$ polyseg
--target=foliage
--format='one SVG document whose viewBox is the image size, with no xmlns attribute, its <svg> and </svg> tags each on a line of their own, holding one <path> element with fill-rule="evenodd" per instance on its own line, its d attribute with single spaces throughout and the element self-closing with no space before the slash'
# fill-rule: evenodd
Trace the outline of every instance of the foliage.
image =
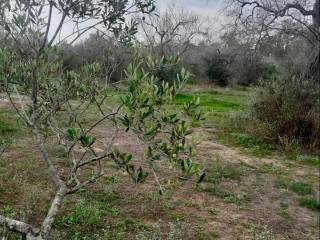
<svg viewBox="0 0 320 240">
<path fill-rule="evenodd" d="M 260 80 L 267 81 L 274 77 L 278 75 L 278 73 L 277 68 L 273 65 L 269 63 L 264 63 L 260 56 L 251 56 L 246 59 L 241 59 L 240 62 L 234 62 L 232 65 L 232 70 L 236 70 L 233 72 L 233 76 L 237 78 L 237 82 L 242 85 L 253 85 L 257 84 Z"/>
<path fill-rule="evenodd" d="M 154 167 L 156 161 L 166 158 L 170 164 L 181 169 L 185 177 L 197 174 L 201 181 L 204 175 L 200 166 L 195 160 L 195 143 L 186 139 L 192 134 L 191 123 L 201 119 L 201 112 L 197 110 L 200 102 L 195 99 L 186 104 L 182 112 L 175 113 L 169 112 L 166 107 L 191 76 L 184 68 L 175 77 L 172 86 L 157 77 L 154 72 L 146 72 L 142 67 L 143 63 L 139 58 L 130 64 L 127 72 L 128 92 L 121 99 L 122 103 L 115 109 L 108 108 L 105 103 L 109 97 L 108 86 L 100 83 L 102 68 L 100 63 L 84 64 L 78 71 L 65 71 L 57 50 L 60 43 L 56 38 L 67 20 L 78 24 L 91 21 L 96 23 L 73 32 L 71 43 L 75 42 L 81 35 L 92 28 L 103 27 L 123 43 L 130 43 L 133 35 L 137 32 L 137 23 L 133 19 L 128 25 L 125 16 L 134 13 L 148 14 L 154 10 L 153 0 L 139 1 L 65 1 L 46 0 L 32 1 L 13 1 L 5 0 L 0 3 L 0 25 L 15 43 L 14 48 L 6 47 L 0 50 L 0 86 L 11 100 L 14 93 L 20 101 L 19 106 L 12 101 L 13 106 L 20 117 L 30 129 L 35 143 L 48 170 L 48 174 L 57 190 L 54 198 L 40 229 L 23 222 L 18 222 L 13 219 L 0 216 L 0 225 L 9 226 L 9 230 L 18 232 L 28 239 L 48 239 L 52 225 L 65 197 L 83 189 L 105 175 L 106 161 L 112 162 L 120 169 L 128 173 L 137 184 L 143 182 L 149 173 L 140 166 L 136 167 L 132 162 L 133 156 L 118 149 L 114 143 L 122 126 L 126 132 L 130 131 L 147 144 L 146 157 L 158 184 L 160 193 L 164 193 Z M 112 137 L 104 136 L 109 143 L 104 144 L 102 152 L 97 150 L 98 137 L 93 130 L 103 124 L 110 124 Z M 67 171 L 61 170 L 62 166 L 52 161 L 54 154 L 48 151 L 48 144 L 64 150 L 69 167 Z M 53 29 L 54 35 L 49 37 L 53 12 L 61 13 L 60 23 Z M 92 122 L 87 118 L 92 107 L 97 109 L 98 116 Z M 48 7 L 49 14 L 48 18 L 42 15 L 44 6 Z M 148 64 L 153 63 L 152 57 L 148 57 Z M 67 173 L 62 177 L 61 172 Z"/>
<path fill-rule="evenodd" d="M 308 155 L 297 155 L 296 158 L 297 161 L 308 165 L 315 166 L 320 166 L 320 157 L 315 155 L 316 156 Z"/>
<path fill-rule="evenodd" d="M 221 182 L 222 180 L 226 179 L 237 180 L 239 181 L 244 174 L 245 172 L 243 168 L 238 166 L 234 166 L 231 164 L 224 164 L 219 161 L 214 161 L 207 170 L 207 174 L 206 181 L 212 183 L 216 184 Z"/>
<path fill-rule="evenodd" d="M 230 56 L 223 54 L 222 55 L 219 51 L 217 52 L 211 56 L 207 57 L 204 59 L 207 65 L 207 68 L 206 73 L 208 77 L 211 81 L 219 86 L 220 86 L 224 87 L 228 85 L 228 83 L 230 76 L 231 76 L 229 67 L 230 63 Z"/>
<path fill-rule="evenodd" d="M 180 74 L 181 77 L 177 76 L 177 83 L 172 86 L 162 80 L 160 85 L 159 80 L 156 75 L 144 71 L 138 62 L 137 65 L 131 64 L 128 68 L 127 72 L 130 83 L 129 86 L 128 95 L 121 99 L 125 109 L 125 113 L 120 119 L 127 131 L 131 130 L 134 133 L 142 140 L 150 143 L 147 149 L 146 155 L 152 166 L 155 161 L 160 160 L 161 156 L 167 157 L 170 163 L 180 167 L 187 175 L 201 172 L 198 164 L 194 163 L 195 151 L 192 144 L 188 144 L 187 138 L 192 132 L 190 125 L 185 119 L 191 118 L 191 123 L 202 119 L 202 113 L 197 109 L 199 105 L 199 100 L 195 99 L 185 104 L 183 111 L 175 113 L 170 112 L 163 107 L 173 102 L 175 94 L 179 92 L 181 85 L 189 80 L 190 74 L 183 68 Z M 151 65 L 153 62 L 149 56 L 150 62 L 147 64 Z M 134 170 L 130 165 L 129 167 L 133 172 Z M 142 178 L 144 174 L 140 172 Z M 163 136 L 168 135 L 168 137 Z"/>
<path fill-rule="evenodd" d="M 123 80 L 124 72 L 130 61 L 132 53 L 133 47 L 128 44 L 123 44 L 119 43 L 115 37 L 109 37 L 98 34 L 92 34 L 87 38 L 82 41 L 72 45 L 65 43 L 61 46 L 59 54 L 62 59 L 64 69 L 69 70 L 78 70 L 82 66 L 87 64 L 98 63 L 102 66 L 102 70 L 106 80 L 111 82 L 115 82 Z M 106 81 L 102 77 L 101 82 Z"/>
<path fill-rule="evenodd" d="M 57 136 L 56 146 L 60 145 L 66 153 L 66 158 L 70 163 L 70 171 L 66 184 L 67 192 L 71 194 L 83 189 L 86 185 L 97 181 L 104 173 L 102 161 L 113 161 L 118 168 L 128 173 L 136 184 L 144 182 L 149 172 L 133 163 L 133 155 L 123 152 L 114 145 L 114 141 L 122 126 L 126 132 L 131 132 L 147 145 L 146 152 L 146 161 L 149 165 L 154 175 L 156 175 L 155 165 L 162 159 L 168 159 L 171 165 L 180 169 L 184 177 L 198 175 L 198 181 L 203 179 L 204 175 L 200 166 L 196 161 L 196 142 L 188 140 L 192 133 L 191 124 L 202 119 L 202 113 L 198 110 L 199 100 L 195 98 L 185 104 L 180 112 L 173 112 L 166 107 L 173 102 L 175 96 L 191 76 L 186 70 L 182 69 L 173 86 L 159 79 L 151 72 L 146 72 L 143 68 L 143 59 L 138 56 L 128 68 L 127 72 L 128 92 L 121 97 L 121 103 L 116 110 L 106 108 L 104 103 L 108 96 L 108 89 L 99 82 L 101 75 L 101 65 L 95 63 L 82 66 L 78 71 L 62 71 L 62 62 L 58 60 L 52 62 L 51 57 L 56 55 L 56 49 L 48 50 L 31 64 L 14 52 L 4 49 L 1 55 L 2 62 L 8 66 L 3 73 L 2 81 L 9 96 L 16 90 L 19 94 L 33 96 L 34 90 L 30 83 L 33 79 L 32 71 L 40 66 L 41 71 L 37 76 L 37 98 L 33 100 L 32 107 L 27 103 L 18 112 L 23 120 L 36 132 L 35 139 L 47 157 L 45 145 L 50 137 Z M 114 137 L 110 139 L 109 146 L 105 148 L 102 154 L 96 152 L 97 137 L 92 130 L 104 122 L 108 122 L 114 129 Z M 96 107 L 101 117 L 93 122 L 83 122 L 91 106 Z M 95 169 L 80 174 L 79 170 L 96 164 Z M 161 183 L 157 180 L 160 194 L 164 191 Z M 79 157 L 76 149 L 80 149 L 84 153 Z M 153 61 L 150 55 L 148 60 Z M 76 218 L 69 221 L 77 221 Z"/>
<path fill-rule="evenodd" d="M 299 202 L 300 204 L 300 206 L 306 207 L 313 210 L 320 210 L 320 203 L 319 199 L 311 198 L 301 198 Z"/>
<path fill-rule="evenodd" d="M 148 59 L 147 70 L 151 72 L 157 79 L 159 83 L 165 82 L 172 86 L 177 83 L 175 82 L 180 79 L 181 79 L 181 70 L 182 68 L 180 64 L 180 59 L 176 56 L 172 56 L 168 57 L 163 57 L 159 60 L 155 59 Z"/>
<path fill-rule="evenodd" d="M 291 187 L 292 191 L 293 191 L 299 195 L 304 195 L 311 194 L 313 193 L 313 189 L 311 185 L 308 184 L 303 182 L 295 182 L 293 183 L 292 183 Z"/>
<path fill-rule="evenodd" d="M 251 101 L 250 107 L 252 121 L 257 121 L 257 127 L 256 132 L 260 137 L 270 141 L 282 143 L 295 141 L 308 148 L 319 148 L 320 137 L 319 106 L 319 84 L 311 79 L 305 79 L 297 77 L 292 77 L 287 79 L 275 78 L 269 81 L 262 82 L 257 90 L 255 97 Z"/>
</svg>

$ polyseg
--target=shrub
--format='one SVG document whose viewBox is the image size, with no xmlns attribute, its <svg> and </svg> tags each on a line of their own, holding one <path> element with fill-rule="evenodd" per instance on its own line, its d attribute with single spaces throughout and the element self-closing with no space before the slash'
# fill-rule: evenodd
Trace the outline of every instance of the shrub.
<svg viewBox="0 0 320 240">
<path fill-rule="evenodd" d="M 266 80 L 270 80 L 274 76 L 278 75 L 279 73 L 275 65 L 268 63 L 264 62 L 261 56 L 253 56 L 249 55 L 251 56 L 245 56 L 236 58 L 236 59 L 232 64 L 230 68 L 233 76 L 233 78 L 235 78 L 236 83 L 240 84 L 245 86 L 254 85 L 258 83 L 260 79 Z"/>
<path fill-rule="evenodd" d="M 207 76 L 210 80 L 211 81 L 219 86 L 220 86 L 224 87 L 228 85 L 228 81 L 231 75 L 230 72 L 229 67 L 230 63 L 228 55 L 217 52 L 211 56 L 204 59 L 208 67 L 207 68 L 206 72 Z"/>
<path fill-rule="evenodd" d="M 313 210 L 318 210 L 316 209 L 320 210 L 320 201 L 318 199 L 312 198 L 301 198 L 299 201 L 300 206 L 312 209 Z"/>
<path fill-rule="evenodd" d="M 181 80 L 181 70 L 182 68 L 180 64 L 179 65 L 180 60 L 179 58 L 175 56 L 170 56 L 172 57 L 164 57 L 159 60 L 150 60 L 150 58 L 148 62 L 147 71 L 148 71 L 157 78 L 159 83 L 165 82 L 169 84 L 170 85 L 174 85 L 175 81 L 180 78 Z"/>
<path fill-rule="evenodd" d="M 313 189 L 311 185 L 304 182 L 293 182 L 291 186 L 292 191 L 293 191 L 299 195 L 304 195 L 311 194 L 313 193 Z"/>
<path fill-rule="evenodd" d="M 273 78 L 272 80 L 261 82 L 250 104 L 250 111 L 251 119 L 256 122 L 257 127 L 255 131 L 262 137 L 277 143 L 297 142 L 304 147 L 319 149 L 320 144 L 319 97 L 319 84 L 315 81 L 311 79 L 305 79 L 297 77 L 292 77 L 287 79 L 277 78 Z"/>
</svg>

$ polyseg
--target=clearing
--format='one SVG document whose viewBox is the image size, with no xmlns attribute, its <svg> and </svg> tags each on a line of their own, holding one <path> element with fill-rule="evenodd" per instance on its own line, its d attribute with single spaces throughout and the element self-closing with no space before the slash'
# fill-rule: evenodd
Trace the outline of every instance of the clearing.
<svg viewBox="0 0 320 240">
<path fill-rule="evenodd" d="M 177 96 L 176 105 L 180 105 L 186 100 L 199 96 L 201 100 L 201 106 L 208 116 L 196 129 L 195 134 L 202 141 L 198 147 L 198 158 L 207 171 L 207 178 L 197 187 L 193 182 L 180 180 L 169 175 L 167 166 L 160 166 L 160 180 L 166 188 L 166 194 L 160 196 L 151 174 L 147 181 L 137 186 L 121 172 L 112 170 L 110 174 L 97 183 L 66 199 L 65 204 L 54 225 L 52 239 L 94 240 L 103 239 L 226 239 L 258 239 L 317 239 L 319 232 L 319 159 L 312 156 L 300 156 L 294 160 L 277 151 L 275 146 L 266 145 L 244 133 L 228 132 L 223 123 L 232 115 L 242 110 L 245 106 L 250 89 L 216 89 L 208 91 L 209 87 L 188 87 L 185 92 Z M 0 102 L 0 137 L 5 141 L 13 141 L 0 160 L 0 210 L 2 214 L 35 223 L 40 222 L 54 193 L 48 190 L 50 185 L 40 155 L 32 142 L 29 132 L 17 118 L 7 101 L 3 99 Z M 121 149 L 134 153 L 137 164 L 144 164 L 139 160 L 143 155 L 144 147 L 134 137 L 123 132 L 117 142 Z M 62 149 L 51 148 L 50 152 L 55 158 L 55 162 L 61 166 L 65 165 Z M 95 130 L 95 135 L 107 136 L 111 134 L 107 126 L 103 126 Z M 10 239 L 20 239 L 12 235 Z M 95 147 L 99 149 L 100 141 Z"/>
</svg>

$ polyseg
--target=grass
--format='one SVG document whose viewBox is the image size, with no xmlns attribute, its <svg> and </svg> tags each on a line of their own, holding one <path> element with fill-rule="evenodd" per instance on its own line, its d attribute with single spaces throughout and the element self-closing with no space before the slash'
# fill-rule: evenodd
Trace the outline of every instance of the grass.
<svg viewBox="0 0 320 240">
<path fill-rule="evenodd" d="M 215 216 L 219 214 L 219 210 L 216 208 L 210 207 L 209 209 L 208 207 L 208 211 L 211 215 Z"/>
<path fill-rule="evenodd" d="M 312 194 L 313 192 L 313 188 L 310 184 L 303 182 L 293 182 L 291 186 L 292 191 L 298 194 L 299 195 L 303 196 L 305 195 Z"/>
<path fill-rule="evenodd" d="M 4 136 L 9 135 L 11 135 L 17 133 L 18 129 L 17 122 L 18 121 L 15 115 L 11 112 L 5 111 L 1 111 L 0 114 L 0 135 Z"/>
<path fill-rule="evenodd" d="M 210 163 L 210 164 L 206 170 L 206 175 L 204 182 L 208 185 L 205 189 L 208 193 L 224 200 L 225 203 L 233 203 L 237 205 L 241 205 L 245 201 L 249 199 L 246 193 L 237 194 L 223 187 L 222 184 L 231 181 L 241 182 L 241 177 L 248 173 L 247 169 L 243 165 L 237 164 L 225 163 L 219 160 L 215 160 L 215 161 Z"/>
<path fill-rule="evenodd" d="M 225 179 L 235 180 L 240 181 L 241 177 L 245 174 L 246 170 L 243 166 L 239 165 L 235 165 L 228 163 L 223 163 L 219 161 L 214 161 L 216 162 L 211 163 L 209 167 L 207 168 L 206 173 L 207 175 L 204 181 L 216 184 L 219 183 Z"/>
<path fill-rule="evenodd" d="M 17 116 L 13 113 L 8 111 L 0 111 L 0 153 L 1 151 L 1 147 L 4 146 L 6 147 L 7 146 L 11 144 L 12 144 L 13 138 L 18 134 L 19 130 L 19 124 Z"/>
<path fill-rule="evenodd" d="M 139 185 L 134 185 L 120 173 L 104 178 L 73 196 L 68 196 L 64 206 L 54 224 L 53 239 L 89 240 L 120 239 L 137 239 L 142 240 L 157 239 L 161 240 L 188 239 L 220 239 L 226 237 L 225 226 L 230 226 L 230 222 L 239 222 L 232 225 L 232 238 L 241 237 L 242 231 L 254 239 L 273 239 L 272 231 L 259 225 L 248 229 L 241 229 L 242 224 L 247 221 L 247 217 L 264 223 L 264 218 L 259 215 L 261 211 L 270 213 L 271 217 L 288 218 L 288 213 L 294 211 L 298 213 L 297 220 L 302 206 L 314 211 L 319 209 L 319 201 L 313 198 L 310 192 L 311 184 L 296 182 L 292 183 L 293 179 L 284 169 L 272 164 L 262 165 L 260 169 L 254 170 L 239 163 L 229 162 L 224 159 L 216 160 L 210 153 L 204 152 L 205 157 L 201 156 L 200 160 L 206 162 L 207 176 L 204 182 L 205 191 L 194 191 L 194 187 L 186 188 L 193 182 L 185 181 L 179 182 L 171 188 L 167 189 L 168 195 L 159 197 L 156 186 L 149 182 Z M 8 216 L 18 217 L 22 219 L 26 216 L 31 222 L 39 222 L 45 214 L 48 205 L 54 192 L 48 192 L 49 187 L 46 172 L 41 163 L 38 153 L 32 149 L 31 139 L 13 113 L 6 111 L 0 111 L 0 138 L 12 136 L 23 140 L 20 145 L 12 145 L 14 149 L 10 153 L 14 160 L 0 159 L 0 212 Z M 203 123 L 215 127 L 224 134 L 226 142 L 244 149 L 256 155 L 267 155 L 274 151 L 272 146 L 251 135 L 243 133 L 234 129 L 226 129 L 228 125 L 223 125 L 233 113 L 239 112 L 245 107 L 246 97 L 250 92 L 250 88 L 239 90 L 224 90 L 196 92 L 192 91 L 181 94 L 175 100 L 176 106 L 180 106 L 185 101 L 197 96 L 201 98 L 201 108 L 206 112 L 207 118 Z M 270 208 L 270 201 L 278 201 L 289 202 L 297 200 L 297 196 L 290 191 L 288 195 L 278 196 L 279 189 L 291 190 L 299 194 L 299 204 L 290 204 L 286 207 L 282 206 L 275 211 Z M 302 155 L 297 158 L 297 162 L 306 164 L 300 167 L 317 166 L 319 159 L 313 156 Z M 24 201 L 30 202 L 37 214 L 29 216 L 24 208 Z M 56 154 L 59 149 L 50 149 L 50 154 L 55 154 L 59 163 L 65 161 L 62 153 Z M 255 174 L 264 180 L 259 186 L 249 179 Z M 28 195 L 37 196 L 37 199 L 25 199 L 25 193 L 31 186 L 35 189 Z M 91 117 L 88 121 L 96 117 L 97 109 L 90 109 Z M 304 235 L 297 230 L 293 233 L 297 235 L 296 239 L 304 239 Z M 271 193 L 266 191 L 264 183 L 271 183 Z M 206 131 L 199 134 L 210 134 L 212 139 L 216 133 Z M 311 227 L 305 223 L 299 223 L 308 231 Z M 173 184 L 160 179 L 164 186 Z M 219 222 L 214 228 L 207 224 Z M 311 219 L 313 215 L 309 214 L 307 219 Z M 115 95 L 118 100 L 121 93 Z M 274 182 L 274 176 L 279 176 Z M 310 182 L 308 178 L 304 181 Z"/>
<path fill-rule="evenodd" d="M 272 154 L 276 149 L 275 145 L 266 143 L 264 140 L 258 138 L 252 134 L 249 134 L 243 131 L 243 124 L 247 124 L 246 122 L 238 122 L 236 115 L 246 108 L 248 96 L 250 95 L 252 90 L 249 88 L 240 89 L 222 90 L 190 92 L 180 94 L 176 97 L 175 102 L 177 106 L 182 105 L 184 102 L 189 101 L 196 97 L 200 97 L 200 106 L 205 114 L 206 118 L 203 125 L 216 127 L 218 132 L 216 139 L 217 140 L 225 144 L 232 145 L 240 147 L 247 152 L 259 156 L 267 156 Z M 236 126 L 240 124 L 240 127 Z"/>
<path fill-rule="evenodd" d="M 73 201 L 68 203 L 65 208 L 70 213 L 64 213 L 64 215 L 56 220 L 54 225 L 56 229 L 58 229 L 66 234 L 66 239 L 127 239 L 132 234 L 148 229 L 148 226 L 141 221 L 142 220 L 132 218 L 129 214 L 124 213 L 119 207 L 124 208 L 126 203 L 119 195 L 112 192 L 106 192 L 102 191 L 90 192 L 86 191 L 79 194 L 80 198 L 76 200 L 75 207 Z M 73 205 L 75 209 L 71 209 Z M 96 233 L 93 237 L 92 233 Z"/>
<path fill-rule="evenodd" d="M 288 189 L 290 185 L 290 179 L 286 178 L 282 176 L 278 176 L 278 177 L 274 182 L 274 187 L 280 189 Z"/>
<path fill-rule="evenodd" d="M 275 238 L 271 230 L 269 230 L 267 226 L 264 226 L 256 224 L 251 224 L 250 229 L 252 233 L 252 239 L 257 240 L 274 240 Z"/>
<path fill-rule="evenodd" d="M 253 135 L 247 133 L 231 132 L 233 133 L 228 132 L 224 132 L 219 135 L 220 140 L 224 143 L 238 146 L 242 148 L 247 152 L 252 153 L 257 156 L 262 156 L 260 157 L 271 155 L 276 149 L 274 145 L 270 144 L 267 143 Z"/>
<path fill-rule="evenodd" d="M 180 94 L 176 96 L 175 102 L 177 105 L 181 105 L 185 102 L 190 101 L 195 97 L 199 97 L 200 99 L 200 105 L 205 111 L 210 112 L 208 111 L 223 112 L 228 112 L 241 109 L 240 108 L 240 103 L 233 101 L 235 100 L 231 97 L 225 97 L 224 95 L 220 94 L 217 92 L 213 92 L 209 93 L 205 93 L 189 95 L 187 94 Z"/>
<path fill-rule="evenodd" d="M 319 156 L 311 155 L 297 155 L 296 157 L 296 161 L 298 161 L 300 163 L 308 165 L 313 166 L 319 167 L 320 165 L 320 158 Z"/>
<path fill-rule="evenodd" d="M 301 198 L 299 201 L 300 206 L 301 206 L 314 210 L 320 210 L 320 201 L 318 199 L 312 198 Z"/>
</svg>

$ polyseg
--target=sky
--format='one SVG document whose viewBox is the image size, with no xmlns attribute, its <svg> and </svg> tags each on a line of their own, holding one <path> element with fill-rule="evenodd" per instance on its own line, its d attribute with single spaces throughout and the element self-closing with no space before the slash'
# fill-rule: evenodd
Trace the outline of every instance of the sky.
<svg viewBox="0 0 320 240">
<path fill-rule="evenodd" d="M 217 12 L 221 7 L 223 0 L 161 0 L 157 0 L 157 4 L 160 9 L 164 9 L 168 4 L 175 4 L 186 9 L 194 11 L 201 14 L 209 14 L 211 15 L 217 13 Z"/>
<path fill-rule="evenodd" d="M 216 32 L 220 31 L 222 24 L 226 22 L 226 17 L 224 17 L 221 11 L 224 0 L 156 0 L 156 6 L 159 11 L 165 11 L 166 7 L 173 4 L 179 9 L 183 9 L 187 11 L 193 12 L 205 18 L 207 17 L 210 18 L 212 25 Z M 61 32 L 58 36 L 58 39 L 63 39 L 67 36 L 72 32 L 74 28 L 74 24 L 70 23 L 66 23 Z M 52 29 L 58 26 L 59 20 L 62 17 L 57 13 L 53 13 Z M 82 40 L 88 36 L 92 31 L 86 34 L 81 38 Z M 53 34 L 53 30 L 51 30 L 49 36 Z"/>
<path fill-rule="evenodd" d="M 219 35 L 219 33 L 223 27 L 224 24 L 228 23 L 228 18 L 224 15 L 222 9 L 223 11 L 224 4 L 227 0 L 157 0 L 158 8 L 161 10 L 165 10 L 168 5 L 172 5 L 173 4 L 179 8 L 182 8 L 188 11 L 195 13 L 204 18 L 209 18 L 212 30 L 217 35 Z"/>
</svg>

